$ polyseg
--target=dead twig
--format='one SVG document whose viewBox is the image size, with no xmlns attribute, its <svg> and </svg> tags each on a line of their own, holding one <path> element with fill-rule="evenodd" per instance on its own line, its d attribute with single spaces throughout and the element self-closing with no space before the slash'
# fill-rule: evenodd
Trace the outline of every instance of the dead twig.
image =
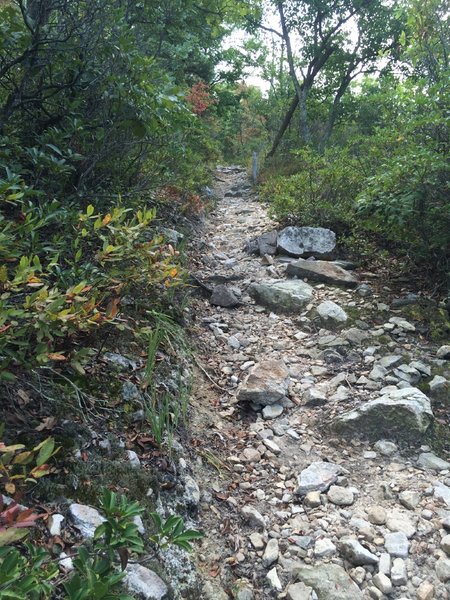
<svg viewBox="0 0 450 600">
<path fill-rule="evenodd" d="M 231 392 L 228 390 L 219 385 L 209 374 L 206 370 L 201 364 L 195 356 L 194 357 L 194 362 L 211 383 L 218 389 L 223 392 L 227 393 L 231 395 Z"/>
</svg>

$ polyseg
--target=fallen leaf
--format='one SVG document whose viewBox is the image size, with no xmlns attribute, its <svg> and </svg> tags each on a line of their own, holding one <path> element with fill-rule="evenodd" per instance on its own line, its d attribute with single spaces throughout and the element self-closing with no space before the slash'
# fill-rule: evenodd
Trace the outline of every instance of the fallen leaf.
<svg viewBox="0 0 450 600">
<path fill-rule="evenodd" d="M 17 394 L 22 401 L 21 405 L 25 405 L 29 403 L 31 400 L 30 396 L 28 394 L 25 390 L 21 389 L 17 389 Z"/>
<path fill-rule="evenodd" d="M 219 500 L 225 501 L 228 500 L 228 495 L 224 493 L 214 493 L 215 497 Z"/>
<path fill-rule="evenodd" d="M 9 482 L 5 484 L 5 491 L 10 495 L 14 495 L 15 491 L 16 491 L 16 487 L 13 483 Z"/>
<path fill-rule="evenodd" d="M 46 429 L 53 429 L 57 421 L 57 417 L 47 417 L 42 421 L 43 422 L 34 429 L 37 431 L 42 431 Z"/>
<path fill-rule="evenodd" d="M 50 353 L 46 356 L 51 360 L 60 361 L 64 361 L 68 358 L 64 355 L 60 353 Z"/>
</svg>

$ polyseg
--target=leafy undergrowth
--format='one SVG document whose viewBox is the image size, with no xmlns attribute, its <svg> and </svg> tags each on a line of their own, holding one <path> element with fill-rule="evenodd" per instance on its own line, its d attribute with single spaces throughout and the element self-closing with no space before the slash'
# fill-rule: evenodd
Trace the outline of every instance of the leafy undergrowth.
<svg viewBox="0 0 450 600">
<path fill-rule="evenodd" d="M 183 333 L 183 311 L 189 291 L 183 264 L 182 244 L 171 239 L 177 232 L 161 228 L 154 208 L 133 210 L 117 206 L 100 215 L 91 204 L 82 212 L 71 212 L 63 228 L 70 236 L 62 241 L 57 230 L 35 235 L 34 254 L 23 255 L 26 235 L 25 224 L 35 218 L 35 206 L 26 204 L 21 195 L 8 199 L 14 209 L 3 229 L 18 243 L 0 246 L 5 265 L 1 272 L 2 306 L 0 406 L 4 417 L 4 432 L 0 452 L 0 554 L 0 598 L 66 598 L 77 600 L 100 598 L 129 598 L 121 591 L 124 567 L 142 554 L 146 565 L 161 571 L 158 551 L 170 543 L 189 551 L 189 540 L 198 538 L 200 533 L 187 529 L 180 515 L 169 515 L 168 523 L 156 513 L 159 492 L 176 486 L 172 457 L 173 433 L 184 429 L 190 385 L 189 347 Z M 119 507 L 111 516 L 111 526 L 126 531 L 120 543 L 111 542 L 112 531 L 99 530 L 93 543 L 85 544 L 69 521 L 65 520 L 61 534 L 51 535 L 48 527 L 53 513 L 66 514 L 72 501 L 97 507 L 107 518 L 110 499 L 115 497 Z M 205 199 L 172 188 L 160 191 L 159 208 L 163 212 L 165 202 L 177 203 L 195 221 L 205 208 Z M 144 541 L 130 518 L 141 515 L 147 532 Z M 141 468 L 131 468 L 126 452 L 132 450 L 140 457 Z M 69 572 L 61 554 L 72 557 L 74 570 Z M 17 221 L 15 211 L 27 216 Z M 58 212 L 49 219 L 56 224 Z"/>
</svg>

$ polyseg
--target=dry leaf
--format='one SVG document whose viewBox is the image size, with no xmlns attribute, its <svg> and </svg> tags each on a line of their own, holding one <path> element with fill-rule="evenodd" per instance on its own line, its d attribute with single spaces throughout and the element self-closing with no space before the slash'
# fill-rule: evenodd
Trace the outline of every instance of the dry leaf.
<svg viewBox="0 0 450 600">
<path fill-rule="evenodd" d="M 42 431 L 48 429 L 53 429 L 57 421 L 57 417 L 47 417 L 42 421 L 43 422 L 34 429 L 37 431 Z"/>
</svg>

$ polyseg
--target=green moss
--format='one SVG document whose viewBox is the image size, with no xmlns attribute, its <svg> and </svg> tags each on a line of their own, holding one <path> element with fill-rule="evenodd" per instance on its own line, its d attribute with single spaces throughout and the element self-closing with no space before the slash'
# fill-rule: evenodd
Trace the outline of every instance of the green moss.
<svg viewBox="0 0 450 600">
<path fill-rule="evenodd" d="M 149 489 L 157 490 L 158 484 L 155 475 L 142 468 L 131 468 L 123 449 L 114 450 L 110 455 L 103 455 L 97 451 L 93 452 L 89 451 L 87 460 L 73 460 L 68 473 L 61 472 L 56 477 L 45 478 L 40 481 L 37 493 L 48 501 L 54 501 L 60 499 L 61 497 L 96 506 L 101 488 L 111 486 L 125 493 L 129 499 L 138 500 L 147 510 L 154 510 L 153 496 L 147 497 Z"/>
<path fill-rule="evenodd" d="M 437 421 L 434 421 L 433 425 L 429 429 L 425 441 L 432 448 L 435 453 L 444 458 L 450 459 L 450 427 L 447 425 Z"/>
</svg>

